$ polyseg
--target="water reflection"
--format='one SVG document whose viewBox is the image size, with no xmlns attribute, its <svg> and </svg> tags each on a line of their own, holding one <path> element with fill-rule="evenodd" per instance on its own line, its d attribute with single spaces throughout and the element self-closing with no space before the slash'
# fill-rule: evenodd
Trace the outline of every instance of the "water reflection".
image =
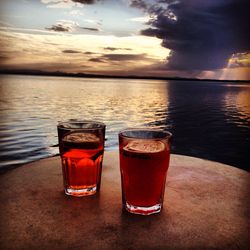
<svg viewBox="0 0 250 250">
<path fill-rule="evenodd" d="M 169 94 L 170 98 L 169 115 L 173 124 L 172 131 L 174 135 L 174 152 L 194 156 L 205 158 L 248 169 L 249 164 L 248 151 L 250 145 L 249 136 L 250 129 L 248 107 L 248 100 L 241 97 L 249 95 L 250 89 L 248 84 L 247 87 L 230 87 L 226 86 L 221 83 L 211 82 L 207 83 L 185 82 L 172 82 L 169 86 Z"/>
<path fill-rule="evenodd" d="M 225 108 L 225 110 L 228 116 L 231 121 L 236 123 L 237 126 L 245 126 L 249 127 L 250 123 L 250 86 L 245 87 L 243 90 L 241 88 L 238 92 L 238 88 L 234 86 L 232 90 L 228 91 L 227 96 L 226 94 L 224 102 Z"/>
<path fill-rule="evenodd" d="M 196 156 L 221 162 L 247 169 L 250 164 L 247 150 L 250 146 L 249 132 L 250 126 L 249 122 L 250 112 L 249 98 L 250 92 L 250 85 L 223 84 L 216 82 L 169 81 L 121 79 L 107 79 L 48 77 L 18 76 L 0 76 L 0 87 L 1 100 L 0 109 L 0 143 L 1 151 L 0 156 L 1 166 L 7 166 L 23 163 L 58 153 L 58 149 L 52 146 L 57 144 L 57 133 L 56 129 L 57 121 L 74 118 L 85 119 L 95 119 L 103 121 L 107 124 L 107 136 L 106 146 L 107 150 L 117 149 L 118 143 L 117 135 L 118 131 L 126 127 L 133 127 L 150 126 L 169 130 L 174 134 L 173 147 L 174 153 Z"/>
<path fill-rule="evenodd" d="M 95 119 L 103 121 L 107 124 L 107 133 L 106 150 L 116 149 L 118 145 L 117 134 L 119 130 L 126 127 L 143 126 L 149 124 L 153 126 L 154 121 L 158 119 L 165 119 L 167 114 L 168 98 L 165 87 L 165 82 L 159 81 L 110 79 L 64 78 L 24 76 L 6 76 L 1 78 L 1 93 L 2 99 L 0 113 L 1 118 L 0 127 L 0 140 L 2 152 L 0 154 L 3 167 L 13 163 L 14 158 L 16 163 L 22 163 L 31 160 L 31 156 L 45 157 L 49 155 L 58 154 L 58 149 L 50 146 L 57 144 L 56 126 L 58 121 L 75 118 L 84 119 Z M 23 147 L 31 154 L 24 155 Z"/>
</svg>

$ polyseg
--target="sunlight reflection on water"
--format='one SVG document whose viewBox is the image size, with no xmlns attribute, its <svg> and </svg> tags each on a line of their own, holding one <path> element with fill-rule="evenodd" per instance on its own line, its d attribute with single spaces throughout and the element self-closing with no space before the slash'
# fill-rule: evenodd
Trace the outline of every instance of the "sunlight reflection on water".
<svg viewBox="0 0 250 250">
<path fill-rule="evenodd" d="M 74 118 L 85 119 L 95 119 L 105 122 L 107 126 L 106 137 L 106 150 L 117 149 L 118 143 L 117 135 L 118 131 L 126 127 L 136 127 L 148 126 L 170 130 L 174 135 L 173 152 L 202 157 L 245 167 L 249 162 L 238 159 L 235 155 L 246 154 L 245 146 L 249 146 L 249 139 L 244 142 L 243 138 L 249 138 L 250 118 L 250 89 L 248 84 L 225 84 L 213 82 L 190 82 L 155 80 L 112 79 L 76 78 L 25 76 L 2 76 L 0 78 L 0 92 L 1 96 L 0 115 L 0 144 L 1 148 L 0 157 L 2 167 L 20 164 L 53 155 L 58 154 L 58 148 L 53 146 L 57 144 L 57 135 L 56 126 L 58 121 Z M 223 155 L 225 145 L 219 145 L 217 152 L 209 145 L 214 142 L 207 140 L 206 134 L 216 132 L 215 138 L 221 137 L 221 141 L 227 141 L 227 135 L 235 141 L 230 141 L 231 147 L 227 148 L 228 153 Z M 235 151 L 230 160 L 230 154 Z"/>
<path fill-rule="evenodd" d="M 19 158 L 20 163 L 24 163 L 32 156 L 33 160 L 36 155 L 37 151 L 41 150 L 40 154 L 37 158 L 55 154 L 58 153 L 58 149 L 50 146 L 57 144 L 56 126 L 58 121 L 75 118 L 84 119 L 94 119 L 103 121 L 107 124 L 106 138 L 107 136 L 106 149 L 111 150 L 117 147 L 117 134 L 120 129 L 125 127 L 142 126 L 149 123 L 153 123 L 159 116 L 158 110 L 163 110 L 164 114 L 160 115 L 164 119 L 166 118 L 168 101 L 166 90 L 165 83 L 161 81 L 150 82 L 141 80 L 101 79 L 58 78 L 52 77 L 11 76 L 6 76 L 1 78 L 1 118 L 0 129 L 1 137 L 0 139 L 2 151 L 0 155 L 3 159 L 3 165 L 10 165 L 13 157 L 16 163 Z M 25 155 L 24 147 L 30 150 L 30 155 Z"/>
</svg>

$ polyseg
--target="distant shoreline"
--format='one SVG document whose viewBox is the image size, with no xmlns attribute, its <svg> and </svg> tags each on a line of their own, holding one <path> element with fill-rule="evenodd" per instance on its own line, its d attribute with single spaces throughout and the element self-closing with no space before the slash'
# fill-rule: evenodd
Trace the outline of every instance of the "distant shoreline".
<svg viewBox="0 0 250 250">
<path fill-rule="evenodd" d="M 47 76 L 53 76 L 58 77 L 56 76 L 65 77 L 74 77 L 85 78 L 83 77 L 90 78 L 108 78 L 129 79 L 141 79 L 162 80 L 172 80 L 193 81 L 207 81 L 228 82 L 250 83 L 250 80 L 229 80 L 209 79 L 192 78 L 178 77 L 166 77 L 148 76 L 128 75 L 129 76 L 113 75 L 105 75 L 95 74 L 75 73 L 67 73 L 58 71 L 52 72 L 42 71 L 36 70 L 32 71 L 28 70 L 0 70 L 0 74 L 23 75 Z"/>
</svg>

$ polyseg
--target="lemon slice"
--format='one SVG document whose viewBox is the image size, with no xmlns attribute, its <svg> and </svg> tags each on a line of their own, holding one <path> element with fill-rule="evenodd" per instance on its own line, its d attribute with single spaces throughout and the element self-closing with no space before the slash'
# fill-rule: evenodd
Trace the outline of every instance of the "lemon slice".
<svg viewBox="0 0 250 250">
<path fill-rule="evenodd" d="M 98 138 L 95 134 L 89 133 L 83 133 L 75 132 L 73 133 L 67 134 L 62 140 L 65 145 L 74 147 L 75 146 L 80 146 L 80 145 L 87 148 L 95 148 L 99 146 L 101 142 L 100 138 Z"/>
<path fill-rule="evenodd" d="M 132 152 L 143 153 L 155 153 L 159 152 L 164 151 L 165 147 L 164 143 L 160 141 L 142 140 L 138 140 L 136 141 L 132 141 L 127 144 L 123 149 L 126 151 Z"/>
</svg>

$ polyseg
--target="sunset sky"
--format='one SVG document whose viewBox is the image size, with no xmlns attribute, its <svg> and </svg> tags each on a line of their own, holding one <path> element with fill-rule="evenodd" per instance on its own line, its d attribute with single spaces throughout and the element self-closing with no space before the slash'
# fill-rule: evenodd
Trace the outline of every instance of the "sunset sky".
<svg viewBox="0 0 250 250">
<path fill-rule="evenodd" d="M 0 0 L 0 69 L 16 69 L 89 73 L 113 75 L 166 76 L 210 78 L 240 80 L 250 80 L 250 65 L 249 20 L 248 15 L 249 7 L 248 0 L 116 0 Z"/>
</svg>

